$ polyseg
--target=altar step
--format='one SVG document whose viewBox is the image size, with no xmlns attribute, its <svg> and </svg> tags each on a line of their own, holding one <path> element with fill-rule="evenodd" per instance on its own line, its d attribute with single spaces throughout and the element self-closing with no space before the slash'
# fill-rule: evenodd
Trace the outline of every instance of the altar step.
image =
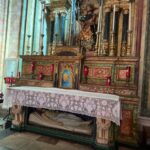
<svg viewBox="0 0 150 150">
<path fill-rule="evenodd" d="M 13 131 L 6 129 L 8 130 L 6 130 L 2 132 L 4 133 L 0 132 L 0 150 L 49 150 L 47 149 L 52 150 L 94 150 L 93 148 L 88 146 L 79 144 L 74 142 L 67 141 L 56 138 L 44 136 L 37 134 L 26 132 L 21 133 L 15 132 L 11 132 Z M 119 150 L 146 150 L 144 149 L 132 149 L 124 147 L 119 147 Z"/>
</svg>

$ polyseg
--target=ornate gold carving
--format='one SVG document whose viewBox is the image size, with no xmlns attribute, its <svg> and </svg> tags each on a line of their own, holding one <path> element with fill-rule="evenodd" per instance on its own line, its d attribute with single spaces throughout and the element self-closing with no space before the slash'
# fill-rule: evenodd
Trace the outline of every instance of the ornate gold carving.
<svg viewBox="0 0 150 150">
<path fill-rule="evenodd" d="M 131 45 L 132 41 L 132 31 L 128 31 L 128 36 L 127 49 L 127 54 L 125 55 L 130 56 L 131 56 L 131 52 L 132 44 Z"/>
<path fill-rule="evenodd" d="M 129 8 L 123 8 L 123 14 L 129 14 Z"/>
<path fill-rule="evenodd" d="M 122 42 L 121 55 L 122 56 L 126 56 L 127 48 L 127 43 L 126 42 Z"/>
<path fill-rule="evenodd" d="M 101 35 L 102 37 L 102 32 L 97 32 L 97 38 L 95 47 L 96 51 L 95 52 L 95 56 L 97 56 L 98 54 L 98 56 L 102 55 L 101 46 L 102 42 Z"/>
<path fill-rule="evenodd" d="M 23 122 L 23 116 L 22 111 L 22 107 L 18 105 L 13 105 L 12 108 L 12 112 L 14 115 L 14 121 L 13 119 L 12 124 L 18 126 L 22 124 Z"/>
<path fill-rule="evenodd" d="M 107 7 L 106 5 L 104 9 L 105 11 L 106 12 L 111 12 L 111 6 L 107 5 Z"/>
<path fill-rule="evenodd" d="M 102 144 L 107 144 L 111 141 L 110 134 L 111 121 L 99 118 L 98 117 L 96 121 L 97 127 L 97 133 L 96 137 L 97 143 Z"/>
<path fill-rule="evenodd" d="M 103 56 L 107 56 L 109 51 L 109 44 L 107 40 L 105 40 L 103 41 L 102 50 L 102 54 Z"/>
<path fill-rule="evenodd" d="M 114 51 L 116 51 L 115 40 L 115 33 L 113 31 L 111 34 L 111 38 L 110 49 L 109 56 L 115 56 L 116 52 Z"/>
</svg>

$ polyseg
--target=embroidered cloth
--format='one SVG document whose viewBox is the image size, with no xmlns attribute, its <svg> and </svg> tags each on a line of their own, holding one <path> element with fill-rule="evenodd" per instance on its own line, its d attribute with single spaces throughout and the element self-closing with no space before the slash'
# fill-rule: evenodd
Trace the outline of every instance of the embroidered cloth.
<svg viewBox="0 0 150 150">
<path fill-rule="evenodd" d="M 13 106 L 11 105 L 18 105 L 30 107 L 40 108 L 44 108 L 54 110 L 59 110 L 69 112 L 86 115 L 94 117 L 101 118 L 108 120 L 110 120 L 118 125 L 120 125 L 120 105 L 119 96 L 114 95 L 110 94 L 106 94 L 76 90 L 67 89 L 53 88 L 34 87 L 28 86 L 21 86 L 19 87 L 11 87 L 7 88 L 6 92 L 4 97 L 3 108 L 9 108 Z"/>
</svg>

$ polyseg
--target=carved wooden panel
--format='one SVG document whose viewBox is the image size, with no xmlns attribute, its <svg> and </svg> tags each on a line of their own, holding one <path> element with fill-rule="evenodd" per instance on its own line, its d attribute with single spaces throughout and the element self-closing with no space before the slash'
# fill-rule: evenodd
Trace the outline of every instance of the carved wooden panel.
<svg viewBox="0 0 150 150">
<path fill-rule="evenodd" d="M 120 133 L 121 135 L 130 136 L 132 135 L 132 132 L 133 128 L 132 130 L 133 124 L 133 114 L 132 110 L 124 110 L 126 109 L 122 110 L 122 117 L 120 129 Z"/>
</svg>

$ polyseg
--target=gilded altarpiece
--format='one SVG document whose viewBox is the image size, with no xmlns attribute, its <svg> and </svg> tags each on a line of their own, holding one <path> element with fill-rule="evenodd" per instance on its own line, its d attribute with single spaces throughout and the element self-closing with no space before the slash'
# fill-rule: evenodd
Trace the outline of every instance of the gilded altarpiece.
<svg viewBox="0 0 150 150">
<path fill-rule="evenodd" d="M 21 78 L 17 80 L 17 85 L 39 86 L 48 87 L 55 87 L 75 89 L 87 91 L 114 94 L 120 96 L 122 111 L 122 116 L 121 125 L 116 127 L 115 137 L 116 141 L 125 143 L 126 144 L 137 144 L 137 120 L 139 99 L 137 94 L 138 90 L 139 58 L 138 54 L 140 50 L 139 48 L 141 29 L 140 30 L 142 15 L 142 8 L 143 4 L 142 0 L 99 0 L 101 1 L 93 0 L 86 0 L 82 1 L 78 0 L 73 6 L 76 6 L 76 14 L 70 14 L 69 7 L 72 5 L 66 0 L 60 3 L 55 1 L 51 4 L 53 5 L 47 4 L 44 8 L 48 13 L 45 14 L 50 21 L 48 29 L 50 32 L 50 39 L 48 42 L 49 45 L 46 56 L 43 56 L 42 50 L 43 46 L 42 44 L 38 55 L 27 55 L 21 56 L 23 60 L 23 70 Z M 68 12 L 69 16 L 76 17 L 73 24 L 74 19 L 70 18 L 72 22 L 68 24 L 69 29 L 64 31 L 68 34 L 64 33 L 61 25 L 65 23 L 64 20 Z M 103 123 L 103 120 L 97 120 L 98 128 L 100 128 L 99 123 Z M 74 29 L 75 24 L 77 29 L 75 31 Z M 105 120 L 103 124 L 107 124 Z M 110 121 L 108 125 L 110 128 Z M 78 34 L 74 34 L 78 31 Z M 108 133 L 107 137 L 109 137 Z"/>
</svg>

